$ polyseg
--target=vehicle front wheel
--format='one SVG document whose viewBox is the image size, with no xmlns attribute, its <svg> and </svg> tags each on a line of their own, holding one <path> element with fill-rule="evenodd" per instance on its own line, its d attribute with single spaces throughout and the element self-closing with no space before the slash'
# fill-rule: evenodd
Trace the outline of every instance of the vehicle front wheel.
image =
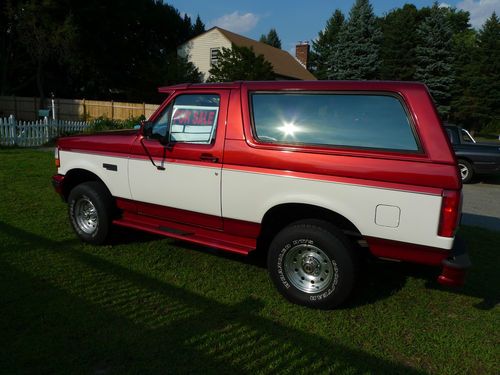
<svg viewBox="0 0 500 375">
<path fill-rule="evenodd" d="M 351 292 L 354 286 L 358 265 L 356 255 L 349 242 L 342 232 L 329 223 L 319 220 L 305 220 L 291 224 L 278 233 L 270 245 L 268 256 L 268 268 L 270 277 L 281 294 L 291 302 L 315 308 L 326 309 L 334 308 L 344 302 Z"/>
<path fill-rule="evenodd" d="M 111 225 L 112 203 L 112 197 L 106 188 L 102 183 L 95 181 L 89 181 L 76 186 L 70 193 L 68 199 L 70 220 L 74 230 L 83 241 L 93 244 L 103 244 L 107 238 Z"/>
<path fill-rule="evenodd" d="M 462 183 L 466 184 L 468 183 L 472 180 L 474 173 L 472 165 L 467 161 L 465 160 L 458 160 L 458 165 L 462 181 Z"/>
</svg>

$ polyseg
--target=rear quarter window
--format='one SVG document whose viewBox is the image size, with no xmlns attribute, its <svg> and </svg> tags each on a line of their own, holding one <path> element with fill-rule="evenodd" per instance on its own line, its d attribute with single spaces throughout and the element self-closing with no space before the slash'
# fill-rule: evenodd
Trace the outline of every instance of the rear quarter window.
<svg viewBox="0 0 500 375">
<path fill-rule="evenodd" d="M 314 145 L 357 148 L 367 148 L 413 152 L 419 152 L 419 146 L 405 108 L 402 103 L 397 97 L 387 94 L 362 94 L 354 93 L 350 94 L 324 93 L 251 93 L 251 100 L 254 131 L 258 141 L 268 143 Z"/>
</svg>

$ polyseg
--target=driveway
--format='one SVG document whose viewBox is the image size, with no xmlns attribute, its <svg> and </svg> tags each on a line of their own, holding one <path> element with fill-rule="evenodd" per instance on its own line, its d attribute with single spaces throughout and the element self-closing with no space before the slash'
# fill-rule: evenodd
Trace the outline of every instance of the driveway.
<svg viewBox="0 0 500 375">
<path fill-rule="evenodd" d="M 500 231 L 500 177 L 483 177 L 480 182 L 464 185 L 463 189 L 464 195 L 462 223 L 465 225 L 478 226 L 492 230 Z"/>
</svg>

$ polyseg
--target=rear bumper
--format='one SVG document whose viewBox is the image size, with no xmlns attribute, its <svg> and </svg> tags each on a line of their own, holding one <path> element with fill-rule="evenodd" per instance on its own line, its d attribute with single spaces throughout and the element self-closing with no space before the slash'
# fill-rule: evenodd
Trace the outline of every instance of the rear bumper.
<svg viewBox="0 0 500 375">
<path fill-rule="evenodd" d="M 433 266 L 441 266 L 442 270 L 438 280 L 440 284 L 448 286 L 460 286 L 464 284 L 466 271 L 471 265 L 464 241 L 460 237 L 456 236 L 453 241 L 453 248 L 449 250 L 393 241 L 370 237 L 365 237 L 369 246 L 371 253 L 379 258 L 411 262 Z"/>
<path fill-rule="evenodd" d="M 457 236 L 454 241 L 454 245 L 449 256 L 441 262 L 443 267 L 441 274 L 438 278 L 439 283 L 446 286 L 462 286 L 465 281 L 466 270 L 472 266 L 468 255 L 464 241 L 459 237 Z"/>
</svg>

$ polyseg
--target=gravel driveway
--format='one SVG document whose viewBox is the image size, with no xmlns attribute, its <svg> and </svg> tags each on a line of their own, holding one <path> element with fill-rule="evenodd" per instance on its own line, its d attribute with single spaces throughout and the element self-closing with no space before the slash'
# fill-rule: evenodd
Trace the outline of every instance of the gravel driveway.
<svg viewBox="0 0 500 375">
<path fill-rule="evenodd" d="M 464 193 L 462 224 L 469 225 L 478 226 L 493 230 L 500 231 L 500 177 L 484 177 L 481 182 L 464 185 L 463 191 Z"/>
</svg>

